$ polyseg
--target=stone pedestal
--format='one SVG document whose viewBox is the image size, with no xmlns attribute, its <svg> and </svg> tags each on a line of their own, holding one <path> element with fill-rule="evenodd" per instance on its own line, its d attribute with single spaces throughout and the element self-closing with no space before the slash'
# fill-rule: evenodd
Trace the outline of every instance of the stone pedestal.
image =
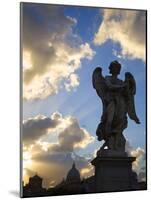
<svg viewBox="0 0 151 200">
<path fill-rule="evenodd" d="M 95 187 L 96 191 L 95 192 L 119 191 L 130 190 L 136 190 L 138 186 L 137 181 L 137 177 L 136 173 L 132 171 L 132 164 L 135 160 L 137 158 L 133 157 L 129 157 L 125 154 L 124 154 L 120 156 L 120 154 L 113 153 L 113 155 L 107 151 L 106 150 L 102 156 L 98 156 L 91 162 L 93 166 L 94 164 L 95 170 Z"/>
</svg>

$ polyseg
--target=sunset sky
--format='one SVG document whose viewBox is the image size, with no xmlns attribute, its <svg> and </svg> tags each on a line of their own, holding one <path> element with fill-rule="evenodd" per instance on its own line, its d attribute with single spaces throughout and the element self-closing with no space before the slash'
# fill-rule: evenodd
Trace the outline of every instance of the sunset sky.
<svg viewBox="0 0 151 200">
<path fill-rule="evenodd" d="M 87 177 L 93 175 L 93 168 L 90 163 L 101 144 L 97 139 L 95 134 L 102 112 L 102 104 L 100 100 L 92 86 L 92 74 L 94 69 L 98 66 L 102 67 L 104 76 L 108 75 L 108 67 L 111 61 L 118 60 L 122 65 L 121 73 L 119 78 L 123 80 L 125 72 L 131 72 L 135 77 L 137 88 L 135 99 L 137 115 L 139 116 L 141 123 L 139 126 L 129 119 L 128 122 L 128 127 L 124 132 L 127 142 L 126 148 L 130 155 L 138 157 L 133 166 L 134 170 L 138 173 L 139 180 L 144 180 L 145 174 L 145 163 L 146 113 L 145 109 L 146 105 L 146 90 L 145 86 L 146 82 L 146 37 L 146 15 L 145 11 L 94 8 L 86 7 L 58 6 L 40 4 L 22 3 L 22 20 L 23 74 L 23 169 L 23 179 L 26 184 L 29 177 L 37 173 L 44 178 L 44 186 L 48 187 L 56 185 L 65 177 L 74 160 L 81 174 L 81 177 Z"/>
</svg>

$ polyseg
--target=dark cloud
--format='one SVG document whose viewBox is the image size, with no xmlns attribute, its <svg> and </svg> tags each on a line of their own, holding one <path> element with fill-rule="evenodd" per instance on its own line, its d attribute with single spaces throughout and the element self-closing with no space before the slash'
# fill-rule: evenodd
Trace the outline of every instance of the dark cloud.
<svg viewBox="0 0 151 200">
<path fill-rule="evenodd" d="M 74 148 L 81 148 L 87 146 L 87 144 L 93 141 L 93 136 L 92 138 L 86 130 L 87 129 L 80 128 L 80 127 L 77 120 L 75 118 L 71 118 L 71 125 L 69 126 L 60 133 L 58 139 L 60 145 L 63 150 L 68 151 L 73 151 Z"/>
<path fill-rule="evenodd" d="M 33 118 L 27 119 L 29 120 L 24 121 L 23 126 L 23 143 L 26 145 L 30 144 L 30 145 L 36 142 L 41 138 L 44 136 L 48 136 L 46 135 L 49 134 L 54 133 L 52 134 L 58 133 L 58 142 L 56 143 L 52 143 L 50 142 L 49 148 L 53 151 L 65 151 L 69 152 L 74 150 L 73 149 L 83 148 L 85 147 L 95 139 L 86 131 L 86 129 L 80 127 L 76 118 L 70 116 L 66 117 L 61 117 L 63 116 L 59 113 L 57 112 L 52 114 L 50 118 L 45 116 L 39 115 Z"/>
<path fill-rule="evenodd" d="M 144 181 L 146 181 L 146 171 L 140 171 L 138 175 L 138 180 L 139 182 Z"/>
<path fill-rule="evenodd" d="M 31 118 L 25 121 L 24 120 L 23 127 L 23 142 L 25 145 L 34 143 L 35 142 L 41 137 L 47 134 L 49 130 L 54 128 L 58 125 L 59 121 L 55 117 L 54 119 L 40 115 L 33 118 Z"/>
</svg>

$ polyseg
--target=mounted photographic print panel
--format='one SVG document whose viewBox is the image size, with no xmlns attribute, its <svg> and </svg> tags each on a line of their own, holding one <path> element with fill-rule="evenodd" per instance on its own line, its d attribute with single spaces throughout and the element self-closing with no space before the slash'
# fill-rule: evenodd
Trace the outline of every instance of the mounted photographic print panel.
<svg viewBox="0 0 151 200">
<path fill-rule="evenodd" d="M 147 189 L 146 166 L 147 159 L 146 145 L 147 141 L 146 118 L 147 114 L 146 101 L 147 74 L 146 41 L 146 30 L 147 10 L 119 9 L 81 6 L 59 5 L 36 3 L 21 3 L 20 7 L 21 47 L 20 57 L 21 65 L 21 138 L 20 146 L 21 162 L 21 197 L 32 197 L 66 195 L 111 192 L 145 190 Z"/>
</svg>

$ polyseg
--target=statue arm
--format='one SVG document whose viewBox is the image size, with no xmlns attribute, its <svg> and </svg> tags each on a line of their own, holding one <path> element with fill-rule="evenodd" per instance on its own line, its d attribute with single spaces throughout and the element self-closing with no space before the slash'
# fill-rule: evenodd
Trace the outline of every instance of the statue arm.
<svg viewBox="0 0 151 200">
<path fill-rule="evenodd" d="M 106 83 L 107 87 L 111 90 L 116 90 L 121 89 L 126 87 L 126 84 L 125 83 L 117 84 L 112 84 L 109 78 L 106 78 Z"/>
</svg>

